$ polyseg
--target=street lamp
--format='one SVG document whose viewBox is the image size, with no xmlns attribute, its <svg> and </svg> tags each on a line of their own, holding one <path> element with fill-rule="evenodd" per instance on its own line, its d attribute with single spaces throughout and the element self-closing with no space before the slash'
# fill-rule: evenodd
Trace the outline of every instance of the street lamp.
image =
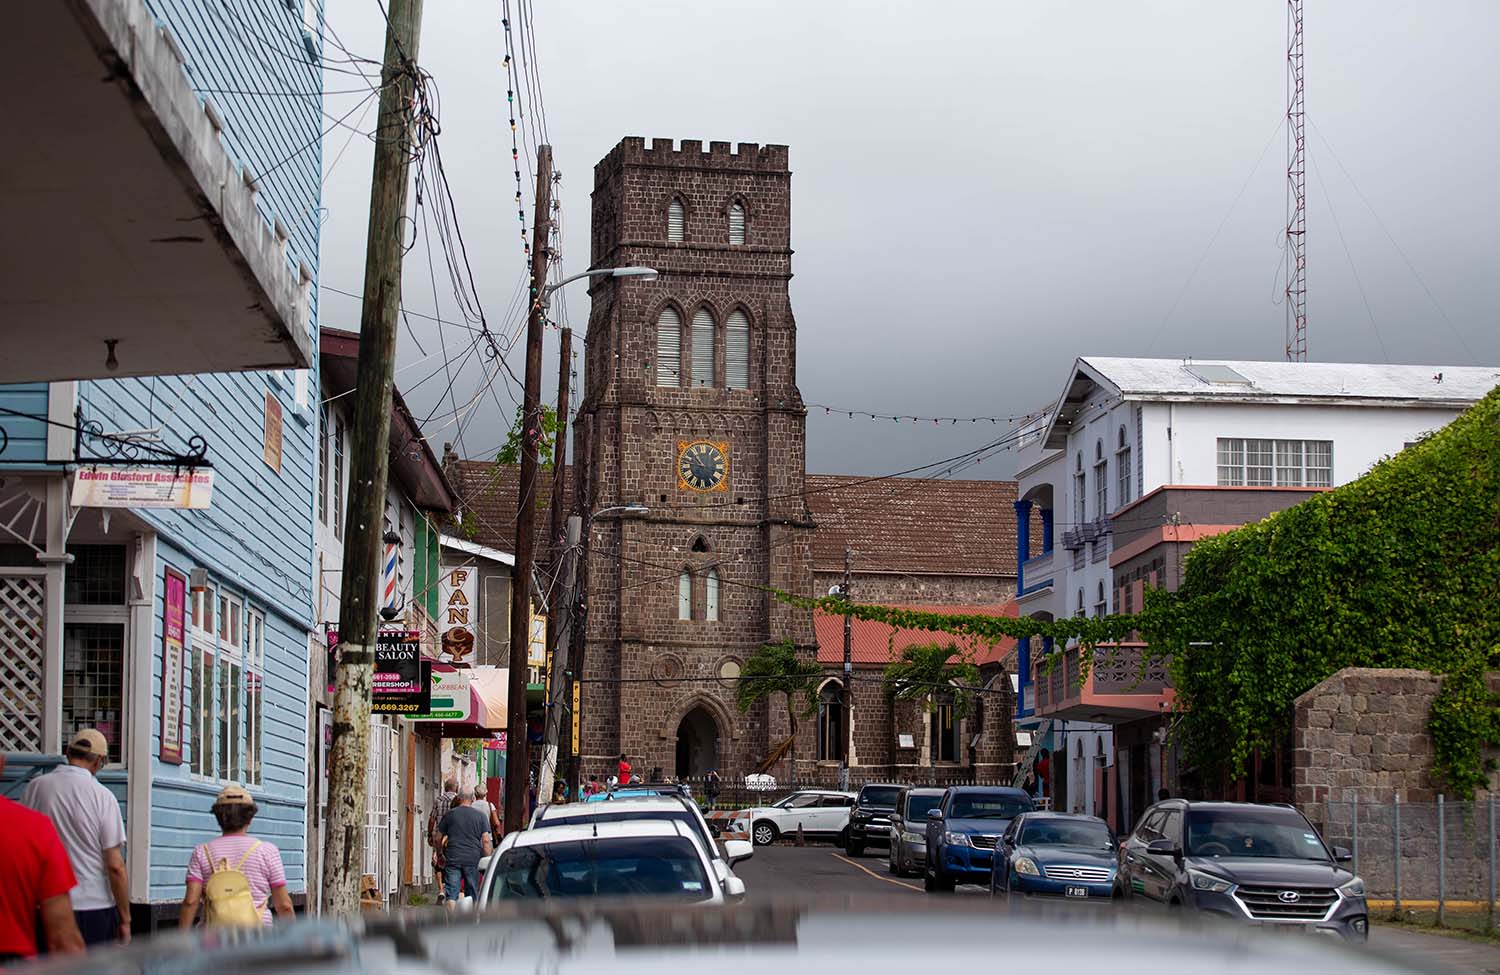
<svg viewBox="0 0 1500 975">
<path fill-rule="evenodd" d="M 547 308 L 552 294 L 565 285 L 584 278 L 608 277 L 617 278 L 640 278 L 647 281 L 655 280 L 658 276 L 658 271 L 652 268 L 633 266 L 629 267 L 592 269 L 565 278 L 544 288 L 541 298 L 541 308 Z"/>
</svg>

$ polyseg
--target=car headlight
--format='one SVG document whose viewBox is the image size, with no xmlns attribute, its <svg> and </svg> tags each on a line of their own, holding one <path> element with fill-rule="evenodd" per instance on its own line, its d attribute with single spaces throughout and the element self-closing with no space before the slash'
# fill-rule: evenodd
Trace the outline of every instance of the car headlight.
<svg viewBox="0 0 1500 975">
<path fill-rule="evenodd" d="M 1193 888 L 1202 891 L 1216 893 L 1225 893 L 1232 889 L 1235 885 L 1227 880 L 1211 874 L 1189 868 L 1188 874 Z"/>
<path fill-rule="evenodd" d="M 1353 880 L 1338 888 L 1340 894 L 1346 897 L 1353 898 L 1363 898 L 1367 892 L 1362 878 L 1356 877 Z"/>
<path fill-rule="evenodd" d="M 970 843 L 967 834 L 951 832 L 944 832 L 944 843 L 951 845 L 968 846 Z"/>
<path fill-rule="evenodd" d="M 1041 877 L 1041 872 L 1037 864 L 1032 858 L 1023 856 L 1017 859 L 1014 863 L 1014 869 L 1016 873 L 1023 875 L 1037 877 Z"/>
<path fill-rule="evenodd" d="M 902 832 L 902 839 L 906 842 L 915 844 L 924 842 L 925 838 L 923 834 L 911 832 Z"/>
</svg>

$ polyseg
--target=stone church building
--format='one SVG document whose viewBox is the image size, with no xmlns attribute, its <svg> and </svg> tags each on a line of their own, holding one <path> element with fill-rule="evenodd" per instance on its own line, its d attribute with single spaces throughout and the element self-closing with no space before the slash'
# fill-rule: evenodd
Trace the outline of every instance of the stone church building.
<svg viewBox="0 0 1500 975">
<path fill-rule="evenodd" d="M 842 690 L 842 625 L 835 646 L 813 614 L 776 601 L 767 589 L 821 596 L 842 573 L 846 546 L 856 569 L 855 597 L 889 604 L 1004 609 L 1015 593 L 1014 483 L 819 478 L 811 490 L 805 467 L 805 407 L 796 382 L 796 325 L 787 290 L 792 273 L 790 173 L 786 146 L 629 138 L 595 166 L 590 267 L 643 266 L 658 269 L 658 278 L 602 278 L 592 283 L 582 390 L 573 428 L 566 503 L 582 512 L 595 512 L 587 558 L 581 749 L 584 771 L 608 772 L 620 751 L 639 769 L 697 776 L 714 766 L 728 777 L 752 772 L 789 733 L 781 699 L 741 713 L 733 693 L 744 662 L 764 643 L 788 641 L 828 670 L 817 714 L 799 722 L 796 750 L 770 770 L 779 778 L 806 781 L 836 773 L 839 753 L 826 747 Z M 1011 696 L 1004 648 L 987 648 L 988 718 L 944 733 L 961 747 L 932 748 L 931 719 L 898 715 L 877 682 L 886 654 L 900 642 L 861 626 L 861 680 L 855 691 L 855 760 L 876 775 L 945 765 L 956 779 L 977 762 L 992 773 L 1012 761 Z M 477 541 L 509 550 L 503 531 L 515 525 L 515 471 L 449 455 L 447 465 Z"/>
</svg>

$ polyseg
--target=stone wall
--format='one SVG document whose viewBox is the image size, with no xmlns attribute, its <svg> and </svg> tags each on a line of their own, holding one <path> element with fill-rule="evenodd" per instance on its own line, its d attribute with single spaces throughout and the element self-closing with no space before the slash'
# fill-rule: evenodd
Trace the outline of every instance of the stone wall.
<svg viewBox="0 0 1500 975">
<path fill-rule="evenodd" d="M 1344 668 L 1300 696 L 1294 703 L 1294 780 L 1296 803 L 1305 809 L 1327 801 L 1377 803 L 1390 802 L 1398 793 L 1404 803 L 1434 802 L 1440 790 L 1431 773 L 1435 749 L 1427 729 L 1430 711 L 1443 679 L 1425 670 L 1403 669 Z M 1491 692 L 1500 692 L 1500 673 L 1489 674 Z M 1491 791 L 1500 785 L 1492 772 Z"/>
</svg>

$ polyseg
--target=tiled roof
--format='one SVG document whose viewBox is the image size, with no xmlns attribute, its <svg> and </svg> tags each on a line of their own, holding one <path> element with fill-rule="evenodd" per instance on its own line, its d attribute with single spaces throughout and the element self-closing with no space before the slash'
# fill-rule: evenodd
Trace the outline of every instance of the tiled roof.
<svg viewBox="0 0 1500 975">
<path fill-rule="evenodd" d="M 461 527 L 451 532 L 457 536 L 506 552 L 515 552 L 514 532 L 520 480 L 519 466 L 460 459 L 448 454 L 445 458 L 445 468 L 459 500 L 457 511 L 462 513 Z M 550 528 L 550 509 L 552 486 L 552 470 L 540 469 L 537 476 L 537 495 L 541 500 L 535 516 L 535 549 L 538 560 L 545 560 L 550 549 L 546 539 Z M 572 467 L 566 469 L 564 512 L 571 511 L 573 482 Z"/>
<path fill-rule="evenodd" d="M 812 545 L 816 571 L 842 571 L 846 544 L 854 551 L 854 570 L 1014 577 L 1016 562 L 1016 517 L 1012 504 L 1017 498 L 1015 481 L 892 478 L 873 480 L 854 476 L 809 474 L 806 478 L 806 500 L 817 526 Z"/>
<path fill-rule="evenodd" d="M 975 664 L 987 664 L 1002 660 L 1012 653 L 1016 642 L 1008 637 L 993 645 L 971 638 L 935 631 L 894 628 L 883 623 L 854 619 L 852 623 L 851 659 L 855 667 L 872 668 L 881 667 L 898 658 L 902 650 L 910 646 L 934 643 L 950 643 L 966 654 L 971 654 Z M 841 666 L 843 659 L 843 634 L 844 618 L 817 610 L 814 616 L 818 663 L 827 666 Z M 961 615 L 1018 616 L 1017 604 L 1013 601 L 1003 605 L 941 606 L 911 606 L 903 608 Z"/>
</svg>

